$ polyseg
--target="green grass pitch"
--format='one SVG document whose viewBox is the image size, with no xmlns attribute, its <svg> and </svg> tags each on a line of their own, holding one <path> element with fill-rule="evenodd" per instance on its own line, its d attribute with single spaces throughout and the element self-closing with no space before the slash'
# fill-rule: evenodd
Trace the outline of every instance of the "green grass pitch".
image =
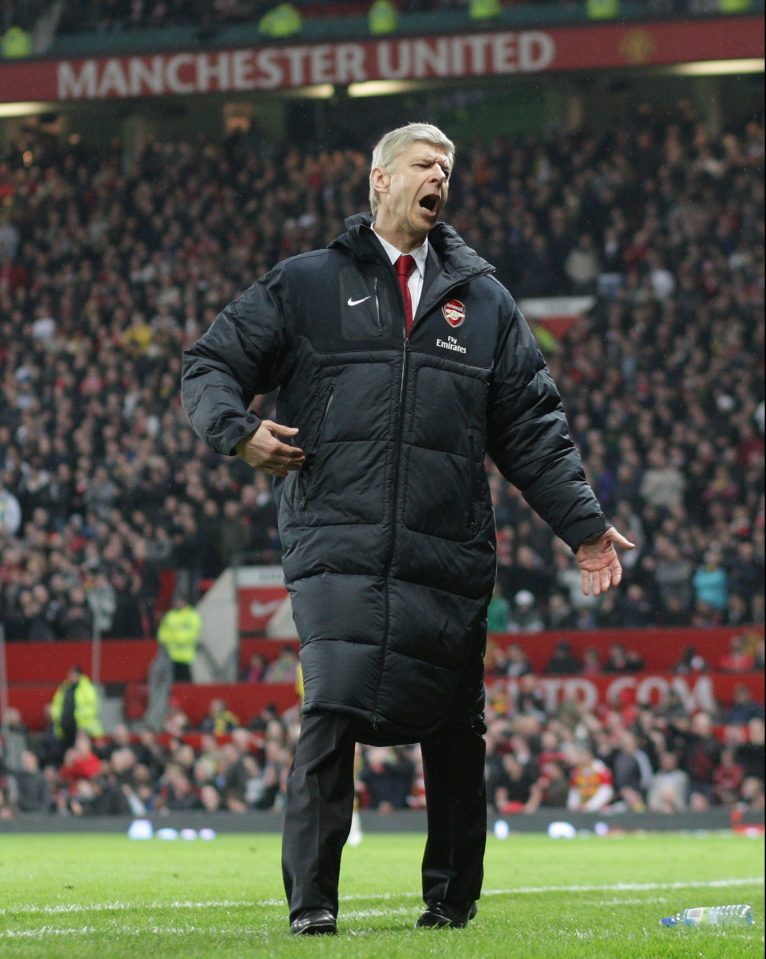
<svg viewBox="0 0 766 959">
<path fill-rule="evenodd" d="M 465 930 L 413 930 L 420 909 L 419 870 L 423 836 L 367 834 L 361 846 L 344 851 L 339 936 L 295 939 L 289 935 L 279 868 L 279 838 L 274 835 L 244 834 L 220 836 L 212 841 L 132 841 L 124 836 L 93 833 L 82 835 L 0 835 L 0 955 L 5 959 L 240 959 L 247 957 L 363 957 L 367 959 L 469 958 L 490 959 L 748 959 L 763 956 L 764 928 L 763 840 L 724 834 L 650 834 L 553 840 L 541 835 L 512 835 L 505 842 L 489 836 L 484 893 L 476 920 Z M 659 919 L 689 906 L 751 902 L 755 917 L 754 926 L 702 929 L 660 928 Z"/>
</svg>

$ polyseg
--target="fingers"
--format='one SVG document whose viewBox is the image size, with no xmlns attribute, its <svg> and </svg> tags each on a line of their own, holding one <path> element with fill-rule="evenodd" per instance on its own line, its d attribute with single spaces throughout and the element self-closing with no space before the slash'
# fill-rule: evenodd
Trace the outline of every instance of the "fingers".
<svg viewBox="0 0 766 959">
<path fill-rule="evenodd" d="M 261 468 L 275 475 L 282 476 L 286 476 L 288 472 L 299 470 L 305 461 L 305 456 L 302 450 L 279 443 L 260 464 Z"/>
<path fill-rule="evenodd" d="M 293 436 L 299 432 L 298 428 L 291 427 L 268 420 L 263 420 L 261 424 L 264 427 L 273 434 L 285 436 Z"/>
<path fill-rule="evenodd" d="M 598 569 L 581 568 L 581 582 L 583 594 L 587 596 L 591 595 L 598 596 L 612 588 L 618 586 L 622 579 L 622 566 L 616 558 L 612 562 Z"/>
<path fill-rule="evenodd" d="M 608 590 L 613 587 L 617 587 L 620 583 L 622 578 L 622 566 L 616 558 L 611 564 L 600 571 L 595 578 L 597 586 L 594 590 L 594 595 L 598 595 Z"/>
<path fill-rule="evenodd" d="M 618 545 L 624 549 L 635 549 L 635 544 L 630 541 L 624 536 L 614 527 L 610 527 L 606 534 L 614 544 Z"/>
<path fill-rule="evenodd" d="M 286 466 L 289 468 L 298 468 L 305 458 L 303 450 L 297 447 L 289 446 L 278 441 L 274 441 L 275 445 L 269 449 L 264 465 L 270 465 Z"/>
<path fill-rule="evenodd" d="M 276 436 L 293 437 L 299 432 L 297 428 L 282 425 L 269 420 L 263 420 L 257 430 L 237 449 L 238 454 L 252 467 L 260 468 L 273 475 L 285 477 L 288 472 L 300 469 L 305 459 L 305 454 L 301 448 L 281 441 Z"/>
</svg>

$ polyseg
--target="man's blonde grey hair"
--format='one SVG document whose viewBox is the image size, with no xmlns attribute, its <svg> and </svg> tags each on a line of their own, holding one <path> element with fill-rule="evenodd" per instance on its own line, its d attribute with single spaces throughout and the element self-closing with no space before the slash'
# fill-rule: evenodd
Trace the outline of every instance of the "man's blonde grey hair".
<svg viewBox="0 0 766 959">
<path fill-rule="evenodd" d="M 377 167 L 388 171 L 399 154 L 415 143 L 424 142 L 444 150 L 448 157 L 450 168 L 454 165 L 455 151 L 454 143 L 436 126 L 426 123 L 411 122 L 384 135 L 373 149 L 370 173 Z M 376 194 L 370 178 L 369 202 L 373 216 L 377 211 L 378 202 Z"/>
</svg>

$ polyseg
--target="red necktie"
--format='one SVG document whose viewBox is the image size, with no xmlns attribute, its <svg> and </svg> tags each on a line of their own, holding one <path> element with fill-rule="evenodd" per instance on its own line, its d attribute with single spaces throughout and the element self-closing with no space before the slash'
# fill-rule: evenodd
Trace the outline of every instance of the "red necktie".
<svg viewBox="0 0 766 959">
<path fill-rule="evenodd" d="M 395 270 L 404 301 L 406 318 L 406 328 L 407 336 L 409 336 L 413 325 L 413 316 L 412 303 L 408 283 L 408 279 L 415 267 L 415 259 L 410 255 L 401 255 L 394 263 Z"/>
</svg>

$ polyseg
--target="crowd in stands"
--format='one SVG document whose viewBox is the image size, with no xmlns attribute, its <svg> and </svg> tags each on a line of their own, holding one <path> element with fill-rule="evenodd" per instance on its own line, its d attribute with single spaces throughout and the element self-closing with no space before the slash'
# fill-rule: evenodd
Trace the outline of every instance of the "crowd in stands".
<svg viewBox="0 0 766 959">
<path fill-rule="evenodd" d="M 93 0 L 85 6 L 75 0 L 65 0 L 58 28 L 60 33 L 83 33 L 87 31 L 119 31 L 191 26 L 200 28 L 256 21 L 269 9 L 274 7 L 279 0 Z M 339 15 L 364 15 L 373 0 L 291 0 L 306 16 Z M 645 11 L 648 16 L 713 14 L 719 11 L 706 0 L 645 0 Z M 467 8 L 470 0 L 402 0 L 397 5 L 403 13 L 437 13 L 441 10 Z M 564 17 L 574 13 L 587 14 L 586 0 L 504 0 L 502 7 L 528 7 L 544 3 L 549 6 L 557 5 Z"/>
<path fill-rule="evenodd" d="M 152 143 L 134 156 L 117 144 L 109 152 L 41 136 L 8 146 L 0 164 L 0 608 L 9 640 L 78 639 L 153 635 L 162 570 L 173 569 L 193 601 L 199 580 L 214 577 L 243 552 L 274 563 L 281 553 L 269 479 L 237 460 L 213 455 L 192 433 L 178 399 L 181 350 L 207 328 L 220 308 L 280 259 L 328 242 L 342 231 L 345 215 L 367 208 L 369 155 L 357 149 L 310 150 L 240 134 L 219 146 L 205 141 Z M 625 556 L 624 587 L 599 598 L 583 596 L 573 557 L 489 463 L 498 530 L 499 589 L 489 613 L 495 628 L 515 630 L 764 623 L 763 189 L 764 125 L 755 121 L 715 136 L 683 103 L 672 117 L 641 111 L 606 132 L 581 131 L 459 145 L 448 217 L 519 298 L 568 293 L 592 294 L 595 306 L 560 339 L 538 327 L 540 342 L 560 388 L 591 481 L 614 524 L 638 546 Z M 258 397 L 260 412 L 273 410 L 273 397 Z"/>
<path fill-rule="evenodd" d="M 744 683 L 736 685 L 731 700 L 712 711 L 692 708 L 672 689 L 660 704 L 637 703 L 628 698 L 592 708 L 573 695 L 564 695 L 552 706 L 537 676 L 518 667 L 513 646 L 507 659 L 493 661 L 487 672 L 487 746 L 486 777 L 489 805 L 503 816 L 554 808 L 610 814 L 626 811 L 668 813 L 725 807 L 735 814 L 764 808 L 764 710 Z M 5 735 L 0 737 L 0 820 L 28 811 L 66 816 L 150 815 L 189 811 L 280 811 L 300 724 L 298 706 L 281 714 L 271 705 L 254 717 L 237 717 L 221 699 L 214 699 L 198 729 L 192 729 L 184 712 L 172 700 L 162 732 L 119 724 L 109 736 L 75 732 L 67 744 L 53 721 L 44 734 L 28 734 L 16 709 L 7 710 Z M 388 747 L 359 746 L 356 765 L 357 789 L 361 807 L 386 813 L 424 807 L 423 769 L 419 745 Z M 607 668 L 623 668 L 620 649 L 612 650 Z M 566 664 L 552 661 L 545 673 L 563 669 Z"/>
</svg>

